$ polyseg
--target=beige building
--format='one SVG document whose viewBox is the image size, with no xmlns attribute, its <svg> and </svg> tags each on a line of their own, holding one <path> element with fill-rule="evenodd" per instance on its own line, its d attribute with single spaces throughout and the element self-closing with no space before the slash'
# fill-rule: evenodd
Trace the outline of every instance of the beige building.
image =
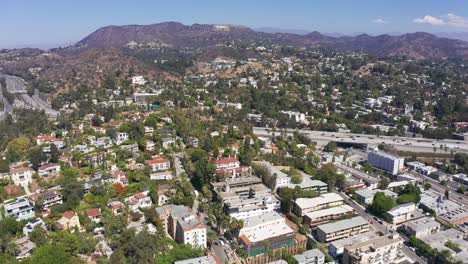
<svg viewBox="0 0 468 264">
<path fill-rule="evenodd" d="M 323 242 L 328 242 L 356 235 L 367 232 L 370 230 L 369 224 L 367 220 L 360 216 L 352 218 L 321 225 L 318 226 L 315 234 L 318 241 Z"/>
<path fill-rule="evenodd" d="M 66 211 L 63 215 L 57 222 L 58 228 L 62 230 L 72 230 L 76 227 L 79 229 L 81 229 L 81 225 L 80 224 L 78 215 L 71 211 Z"/>
<path fill-rule="evenodd" d="M 343 261 L 344 264 L 384 264 L 401 263 L 407 258 L 402 251 L 403 243 L 403 239 L 397 234 L 393 234 L 388 236 L 375 238 L 367 241 L 346 246 L 344 250 Z"/>
</svg>

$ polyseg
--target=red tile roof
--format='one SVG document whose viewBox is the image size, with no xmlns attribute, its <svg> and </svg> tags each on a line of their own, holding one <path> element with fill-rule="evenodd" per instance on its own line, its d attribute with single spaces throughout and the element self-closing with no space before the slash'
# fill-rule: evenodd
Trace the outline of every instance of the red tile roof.
<svg viewBox="0 0 468 264">
<path fill-rule="evenodd" d="M 101 209 L 99 208 L 95 208 L 87 210 L 87 212 L 86 212 L 88 216 L 89 217 L 97 217 L 101 215 Z"/>
<path fill-rule="evenodd" d="M 151 165 L 153 164 L 157 164 L 170 162 L 169 160 L 162 157 L 158 157 L 154 158 L 155 159 L 145 161 L 145 164 Z"/>
<path fill-rule="evenodd" d="M 28 167 L 20 167 L 18 168 L 12 168 L 10 169 L 10 173 L 19 173 L 29 171 L 33 171 L 33 169 Z"/>
<path fill-rule="evenodd" d="M 71 211 L 67 211 L 63 213 L 63 216 L 69 219 L 71 219 L 75 216 L 77 215 L 73 212 Z"/>
<path fill-rule="evenodd" d="M 214 164 L 218 165 L 227 164 L 238 162 L 237 158 L 233 157 L 229 158 L 225 158 L 219 159 L 214 161 Z"/>
</svg>

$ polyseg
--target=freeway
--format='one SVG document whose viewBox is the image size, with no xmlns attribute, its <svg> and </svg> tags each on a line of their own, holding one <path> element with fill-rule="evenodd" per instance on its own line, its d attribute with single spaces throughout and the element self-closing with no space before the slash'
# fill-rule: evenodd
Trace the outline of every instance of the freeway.
<svg viewBox="0 0 468 264">
<path fill-rule="evenodd" d="M 346 204 L 347 204 L 353 208 L 360 216 L 364 218 L 370 223 L 371 223 L 372 227 L 383 234 L 387 234 L 391 230 L 386 224 L 375 221 L 374 217 L 366 212 L 364 208 L 360 205 L 356 203 L 346 195 L 340 192 L 335 192 L 339 195 L 345 200 Z M 427 262 L 413 252 L 407 245 L 403 244 L 403 248 L 402 249 L 406 256 L 412 260 L 418 263 L 425 264 L 427 264 Z M 405 237 L 402 238 L 406 241 L 408 239 Z"/>
<path fill-rule="evenodd" d="M 8 114 L 12 112 L 14 107 L 18 107 L 31 108 L 35 109 L 44 110 L 49 117 L 54 119 L 58 117 L 59 112 L 53 109 L 48 103 L 43 100 L 36 94 L 32 96 L 27 94 L 26 84 L 24 80 L 18 77 L 14 76 L 4 75 L 0 74 L 0 77 L 4 77 L 7 85 L 6 89 L 8 92 L 16 95 L 16 99 L 13 103 L 13 105 L 9 104 L 5 97 L 3 96 L 0 90 L 0 101 L 3 101 L 4 107 L 4 111 L 0 113 L 0 120 L 5 119 Z"/>
<path fill-rule="evenodd" d="M 376 146 L 382 143 L 390 145 L 399 150 L 415 152 L 425 152 L 434 153 L 434 147 L 436 147 L 438 152 L 441 152 L 440 146 L 447 147 L 447 153 L 454 152 L 463 152 L 468 153 L 468 141 L 447 139 L 440 140 L 424 138 L 401 137 L 397 136 L 382 136 L 366 134 L 360 134 L 336 132 L 320 131 L 307 130 L 303 129 L 297 130 L 290 129 L 282 130 L 277 130 L 274 134 L 271 128 L 261 127 L 254 127 L 253 130 L 254 134 L 259 135 L 267 136 L 280 135 L 281 131 L 285 131 L 286 133 L 290 134 L 296 131 L 307 136 L 312 140 L 317 142 L 317 144 L 322 146 L 331 141 L 342 143 L 370 145 Z"/>
</svg>

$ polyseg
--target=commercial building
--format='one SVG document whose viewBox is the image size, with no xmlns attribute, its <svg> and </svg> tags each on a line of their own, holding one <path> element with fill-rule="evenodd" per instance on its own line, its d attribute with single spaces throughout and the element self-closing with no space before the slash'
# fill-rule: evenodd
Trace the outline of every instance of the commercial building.
<svg viewBox="0 0 468 264">
<path fill-rule="evenodd" d="M 432 248 L 437 250 L 440 252 L 445 250 L 449 252 L 455 260 L 460 261 L 464 263 L 468 258 L 468 240 L 465 239 L 465 234 L 462 232 L 455 229 L 448 229 L 443 231 L 439 231 L 430 235 L 420 238 L 420 240 L 427 244 Z M 450 248 L 446 246 L 448 241 L 451 241 L 452 243 L 457 245 L 460 250 L 457 252 Z"/>
<path fill-rule="evenodd" d="M 250 256 L 255 256 L 263 254 L 269 250 L 274 250 L 295 245 L 295 233 L 293 229 L 287 225 L 285 218 L 276 212 L 271 212 L 246 219 L 244 227 L 239 231 L 239 239 L 240 243 L 245 249 Z M 267 244 L 269 248 L 265 248 Z"/>
<path fill-rule="evenodd" d="M 296 199 L 294 209 L 296 216 L 303 216 L 307 213 L 329 207 L 338 206 L 344 204 L 344 199 L 336 193 L 326 193 L 314 198 L 300 198 Z"/>
<path fill-rule="evenodd" d="M 402 250 L 403 244 L 403 239 L 397 234 L 390 234 L 392 235 L 377 238 L 363 242 L 350 245 L 346 246 L 344 250 L 343 259 L 343 264 L 368 264 L 391 263 L 399 263 L 403 262 L 406 258 Z"/>
<path fill-rule="evenodd" d="M 421 199 L 420 204 L 425 207 L 429 209 L 434 211 L 438 217 L 447 222 L 454 225 L 460 225 L 468 222 L 468 211 L 466 207 L 462 207 L 456 203 L 450 200 L 446 199 L 441 195 L 431 190 L 428 190 L 421 194 Z"/>
<path fill-rule="evenodd" d="M 404 166 L 404 158 L 402 158 L 386 153 L 378 151 L 372 151 L 368 153 L 368 160 L 370 164 L 374 167 L 388 172 L 394 175 L 396 175 Z"/>
<path fill-rule="evenodd" d="M 411 219 L 413 214 L 414 213 L 416 209 L 416 205 L 413 203 L 405 203 L 407 204 L 402 204 L 398 205 L 389 211 L 387 212 L 386 217 L 389 222 L 396 225 L 407 221 Z"/>
<path fill-rule="evenodd" d="M 298 254 L 293 256 L 294 258 L 297 262 L 297 264 L 324 264 L 325 262 L 325 256 L 319 249 L 315 248 L 310 250 L 309 250 L 302 253 L 303 254 Z"/>
<path fill-rule="evenodd" d="M 206 248 L 207 239 L 206 226 L 202 223 L 197 215 L 193 212 L 191 208 L 181 205 L 167 205 L 165 206 L 156 208 L 156 212 L 162 222 L 166 232 L 170 236 L 179 243 L 189 244 L 196 247 Z"/>
<path fill-rule="evenodd" d="M 324 224 L 332 220 L 338 219 L 344 216 L 354 215 L 354 211 L 352 207 L 348 205 L 340 205 L 340 206 L 324 209 L 307 213 L 304 216 L 304 223 L 309 225 L 311 227 L 318 226 L 316 225 Z"/>
<path fill-rule="evenodd" d="M 402 227 L 406 233 L 410 236 L 415 236 L 416 238 L 420 238 L 431 234 L 436 232 L 440 230 L 440 223 L 439 223 L 432 218 L 430 217 L 425 217 L 413 220 L 412 220 L 402 224 Z"/>
<path fill-rule="evenodd" d="M 17 219 L 15 220 L 19 221 L 35 217 L 34 211 L 34 207 L 33 202 L 29 200 L 24 198 L 20 198 L 13 202 L 4 205 L 4 209 L 7 217 L 11 217 Z"/>
<path fill-rule="evenodd" d="M 370 228 L 367 220 L 360 216 L 358 216 L 353 218 L 349 219 L 342 220 L 318 226 L 316 232 L 315 230 L 315 235 L 318 241 L 323 242 L 328 242 L 356 235 L 367 232 Z"/>
</svg>

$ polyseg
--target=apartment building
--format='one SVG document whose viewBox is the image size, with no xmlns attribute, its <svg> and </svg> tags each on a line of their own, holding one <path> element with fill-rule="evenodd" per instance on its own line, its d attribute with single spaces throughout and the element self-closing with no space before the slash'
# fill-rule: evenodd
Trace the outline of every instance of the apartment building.
<svg viewBox="0 0 468 264">
<path fill-rule="evenodd" d="M 156 212 L 163 224 L 168 235 L 170 235 L 173 239 L 179 243 L 189 244 L 196 247 L 206 248 L 207 242 L 206 226 L 202 223 L 196 214 L 188 207 L 180 205 L 167 205 L 165 206 L 156 208 Z"/>
<path fill-rule="evenodd" d="M 422 218 L 421 218 L 409 221 L 402 224 L 402 227 L 409 236 L 415 236 L 416 238 L 420 238 L 434 233 L 440 230 L 441 225 L 431 217 L 424 217 Z"/>
<path fill-rule="evenodd" d="M 256 177 L 242 177 L 238 178 L 230 178 L 223 182 L 219 183 L 211 183 L 218 198 L 222 200 L 224 204 L 226 212 L 232 217 L 243 220 L 252 217 L 277 210 L 280 208 L 280 202 L 267 186 L 262 184 L 260 179 Z"/>
<path fill-rule="evenodd" d="M 14 218 L 18 221 L 19 221 L 35 217 L 34 210 L 34 206 L 33 202 L 25 198 L 20 198 L 15 201 L 4 205 L 4 208 L 6 216 Z"/>
<path fill-rule="evenodd" d="M 400 263 L 404 261 L 406 257 L 402 250 L 403 246 L 403 239 L 397 234 L 390 234 L 392 235 L 377 238 L 363 242 L 350 245 L 345 247 L 342 261 L 345 264 L 367 264 Z"/>
<path fill-rule="evenodd" d="M 376 168 L 379 169 L 383 170 L 392 174 L 395 175 L 404 167 L 404 158 L 401 158 L 397 156 L 382 152 L 378 151 L 372 151 L 368 153 L 368 160 L 371 165 Z"/>
<path fill-rule="evenodd" d="M 395 225 L 398 224 L 405 222 L 411 219 L 413 214 L 414 213 L 416 209 L 416 205 L 413 203 L 405 203 L 407 204 L 402 204 L 398 205 L 389 211 L 387 212 L 386 217 L 388 221 L 389 222 Z"/>
<path fill-rule="evenodd" d="M 239 233 L 239 242 L 246 250 L 249 256 L 257 256 L 265 253 L 269 250 L 275 250 L 295 245 L 295 233 L 293 229 L 286 224 L 286 219 L 277 212 L 269 212 L 264 214 L 248 218 L 245 221 L 244 228 L 241 229 Z M 265 248 L 267 244 L 269 248 Z"/>
<path fill-rule="evenodd" d="M 298 198 L 295 202 L 294 211 L 297 216 L 303 216 L 307 213 L 319 210 L 324 208 L 338 206 L 344 204 L 344 199 L 336 193 L 325 193 L 318 197 L 312 198 Z"/>
<path fill-rule="evenodd" d="M 304 216 L 304 223 L 309 225 L 310 227 L 314 227 L 321 224 L 324 224 L 330 221 L 341 218 L 341 217 L 346 216 L 353 215 L 354 211 L 352 207 L 348 205 L 340 205 L 340 206 L 329 208 L 324 209 L 307 213 Z"/>
<path fill-rule="evenodd" d="M 370 230 L 369 224 L 367 220 L 360 216 L 359 216 L 349 219 L 342 220 L 318 226 L 315 232 L 315 235 L 318 241 L 323 242 L 328 242 L 364 233 Z"/>
</svg>

